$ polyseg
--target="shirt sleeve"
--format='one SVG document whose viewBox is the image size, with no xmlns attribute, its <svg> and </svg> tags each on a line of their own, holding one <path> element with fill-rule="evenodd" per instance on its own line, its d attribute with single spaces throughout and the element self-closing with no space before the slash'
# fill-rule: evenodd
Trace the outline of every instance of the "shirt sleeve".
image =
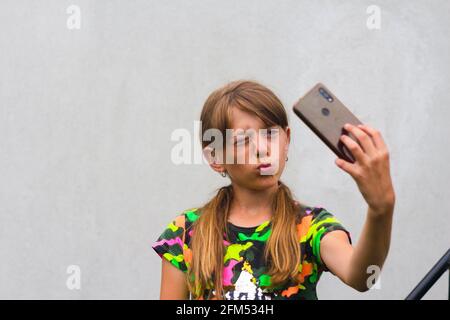
<svg viewBox="0 0 450 320">
<path fill-rule="evenodd" d="M 330 271 L 324 263 L 321 258 L 320 253 L 321 241 L 325 235 L 333 231 L 340 230 L 344 231 L 346 233 L 351 245 L 352 242 L 350 233 L 333 214 L 326 210 L 325 208 L 318 207 L 314 209 L 313 218 L 311 224 L 311 243 L 312 250 L 318 264 L 319 268 L 321 268 L 325 271 Z"/>
<path fill-rule="evenodd" d="M 185 217 L 184 213 L 177 216 L 173 221 L 169 223 L 161 234 L 158 238 L 152 245 L 152 247 L 159 256 L 164 259 L 168 261 L 177 268 L 184 272 L 187 272 L 187 267 L 185 258 L 184 253 L 188 246 L 185 243 Z"/>
</svg>

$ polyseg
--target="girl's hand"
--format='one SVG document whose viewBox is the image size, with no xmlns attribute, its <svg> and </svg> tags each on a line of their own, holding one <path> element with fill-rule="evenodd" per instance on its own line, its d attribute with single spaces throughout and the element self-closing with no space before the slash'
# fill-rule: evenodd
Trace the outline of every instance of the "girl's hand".
<svg viewBox="0 0 450 320">
<path fill-rule="evenodd" d="M 358 139 L 359 144 L 346 135 L 342 135 L 340 139 L 352 153 L 356 161 L 353 164 L 338 157 L 335 161 L 337 166 L 351 175 L 356 182 L 360 191 L 372 212 L 376 215 L 384 215 L 392 212 L 395 202 L 395 194 L 390 175 L 389 154 L 387 147 L 379 131 L 367 125 L 360 125 L 356 126 L 347 124 L 343 127 Z"/>
</svg>

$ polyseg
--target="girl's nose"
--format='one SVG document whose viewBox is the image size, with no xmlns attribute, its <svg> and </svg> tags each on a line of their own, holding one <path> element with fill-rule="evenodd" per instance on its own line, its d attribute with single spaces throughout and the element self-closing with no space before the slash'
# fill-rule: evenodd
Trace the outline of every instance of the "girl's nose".
<svg viewBox="0 0 450 320">
<path fill-rule="evenodd" d="M 259 139 L 258 138 L 256 150 L 256 154 L 258 158 L 265 158 L 270 156 L 270 149 L 268 141 L 263 138 Z"/>
</svg>

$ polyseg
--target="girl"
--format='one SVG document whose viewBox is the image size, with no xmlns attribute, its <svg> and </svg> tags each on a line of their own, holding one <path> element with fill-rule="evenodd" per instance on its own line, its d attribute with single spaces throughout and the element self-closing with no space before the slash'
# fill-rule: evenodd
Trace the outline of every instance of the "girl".
<svg viewBox="0 0 450 320">
<path fill-rule="evenodd" d="M 353 164 L 337 158 L 335 164 L 352 176 L 368 205 L 365 223 L 358 242 L 353 247 L 350 235 L 336 217 L 324 208 L 303 204 L 295 200 L 290 190 L 280 179 L 288 158 L 290 131 L 285 110 L 281 102 L 271 90 L 257 82 L 243 80 L 231 82 L 213 92 L 206 101 L 201 112 L 202 132 L 211 129 L 219 130 L 225 138 L 221 148 L 213 148 L 201 137 L 203 151 L 212 169 L 231 180 L 230 184 L 219 189 L 216 195 L 204 205 L 186 210 L 177 215 L 152 246 L 162 259 L 162 269 L 160 299 L 317 299 L 316 287 L 323 271 L 330 271 L 348 285 L 362 292 L 370 289 L 368 266 L 380 270 L 388 254 L 395 197 L 390 175 L 388 150 L 380 133 L 368 125 L 344 127 L 358 139 L 358 143 L 346 136 L 341 137 L 342 141 L 357 159 Z M 265 132 L 257 135 L 235 134 L 244 130 L 248 132 Z M 236 161 L 240 156 L 245 158 L 244 163 Z M 227 129 L 233 129 L 231 135 L 227 136 Z M 257 159 L 253 165 L 248 159 Z"/>
</svg>

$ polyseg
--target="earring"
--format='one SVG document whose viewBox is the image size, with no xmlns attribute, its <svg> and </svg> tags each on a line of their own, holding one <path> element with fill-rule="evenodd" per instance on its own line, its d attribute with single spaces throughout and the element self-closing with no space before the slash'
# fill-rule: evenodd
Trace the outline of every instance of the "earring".
<svg viewBox="0 0 450 320">
<path fill-rule="evenodd" d="M 288 156 L 286 156 L 286 163 L 288 160 Z"/>
<path fill-rule="evenodd" d="M 220 173 L 222 176 L 222 177 L 226 177 L 227 174 L 226 171 L 224 171 Z"/>
</svg>

